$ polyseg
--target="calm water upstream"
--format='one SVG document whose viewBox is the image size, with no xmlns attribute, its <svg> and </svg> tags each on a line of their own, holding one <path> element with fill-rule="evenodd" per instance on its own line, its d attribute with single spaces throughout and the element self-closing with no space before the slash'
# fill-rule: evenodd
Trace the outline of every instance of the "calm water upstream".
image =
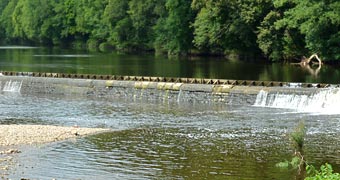
<svg viewBox="0 0 340 180">
<path fill-rule="evenodd" d="M 307 129 L 305 144 L 305 157 L 311 164 L 318 165 L 328 162 L 333 165 L 335 170 L 340 171 L 340 116 L 336 112 L 331 115 L 299 112 L 295 109 L 192 103 L 180 100 L 176 103 L 160 102 L 151 102 L 141 99 L 112 99 L 64 97 L 40 95 L 36 96 L 10 92 L 0 92 L 0 124 L 47 124 L 67 126 L 96 127 L 112 128 L 112 132 L 61 142 L 31 147 L 21 147 L 22 153 L 14 155 L 14 164 L 8 172 L 8 178 L 17 179 L 22 177 L 34 179 L 197 179 L 247 179 L 252 180 L 293 179 L 297 177 L 297 170 L 276 168 L 275 164 L 292 158 L 294 151 L 287 136 L 300 121 L 304 121 Z M 29 71 L 98 74 L 136 75 L 145 76 L 197 77 L 214 78 L 267 80 L 339 83 L 338 70 L 326 66 L 322 68 L 318 76 L 312 76 L 306 71 L 296 66 L 276 64 L 267 65 L 217 59 L 169 60 L 152 56 L 140 56 L 109 54 L 92 54 L 81 52 L 35 48 L 0 48 L 0 71 Z"/>
<path fill-rule="evenodd" d="M 252 62 L 230 61 L 219 58 L 198 58 L 174 60 L 170 60 L 163 57 L 156 57 L 153 55 L 123 55 L 112 53 L 92 53 L 79 51 L 42 48 L 18 47 L 13 46 L 9 47 L 0 47 L 0 71 L 38 72 L 72 73 L 87 74 L 121 75 L 140 76 L 181 77 L 232 79 L 247 80 L 278 81 L 321 83 L 331 83 L 340 84 L 340 71 L 338 67 L 323 66 L 316 74 L 317 67 L 312 67 L 308 70 L 295 65 L 284 65 L 279 63 L 269 64 L 264 64 Z"/>
</svg>

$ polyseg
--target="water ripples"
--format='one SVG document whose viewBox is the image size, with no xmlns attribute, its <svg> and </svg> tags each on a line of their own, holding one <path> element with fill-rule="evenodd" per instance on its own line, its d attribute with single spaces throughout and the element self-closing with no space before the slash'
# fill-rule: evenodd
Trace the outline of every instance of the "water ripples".
<svg viewBox="0 0 340 180">
<path fill-rule="evenodd" d="M 116 131 L 35 147 L 26 147 L 22 154 L 18 158 L 19 165 L 13 171 L 10 177 L 15 179 L 23 174 L 28 178 L 37 179 L 92 179 L 143 179 L 231 179 L 235 178 L 250 179 L 291 179 L 295 174 L 280 171 L 274 167 L 276 163 L 289 158 L 293 152 L 287 135 L 296 125 L 299 121 L 303 120 L 307 126 L 306 155 L 311 161 L 317 163 L 326 161 L 339 164 L 339 145 L 339 118 L 335 116 L 313 116 L 301 113 L 292 113 L 288 110 L 284 113 L 279 109 L 271 109 L 255 107 L 229 106 L 182 103 L 166 104 L 160 103 L 156 104 L 140 101 L 136 101 L 76 98 L 38 96 L 5 95 L 0 96 L 0 123 L 7 124 L 51 124 L 67 126 L 79 125 L 85 127 L 109 127 Z"/>
</svg>

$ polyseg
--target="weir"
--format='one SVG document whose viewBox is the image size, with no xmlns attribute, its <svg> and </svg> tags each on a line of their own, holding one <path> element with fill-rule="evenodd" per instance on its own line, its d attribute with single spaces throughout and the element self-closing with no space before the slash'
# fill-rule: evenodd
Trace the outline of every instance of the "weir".
<svg viewBox="0 0 340 180">
<path fill-rule="evenodd" d="M 6 81 L 3 89 L 4 92 L 20 92 L 21 87 L 22 85 L 22 81 L 16 81 L 8 80 L 10 81 Z"/>
<path fill-rule="evenodd" d="M 89 75 L 82 75 L 43 73 L 28 73 L 2 72 L 0 79 L 2 87 L 2 91 L 12 91 L 19 92 L 23 94 L 36 94 L 55 95 L 96 97 L 109 99 L 116 98 L 126 98 L 134 100 L 173 102 L 215 103 L 235 105 L 246 105 L 263 107 L 292 109 L 301 112 L 327 112 L 336 113 L 336 109 L 340 104 L 340 90 L 338 85 L 277 82 L 246 81 L 230 80 L 177 78 L 147 77 L 117 76 Z"/>
<path fill-rule="evenodd" d="M 258 94 L 256 99 L 255 106 L 266 107 L 279 108 L 292 109 L 297 110 L 300 112 L 314 112 L 318 113 L 337 114 L 339 113 L 338 107 L 340 106 L 340 88 L 330 88 L 328 89 L 323 89 L 319 91 L 308 94 L 294 94 L 296 93 L 287 94 L 276 92 L 268 93 L 267 91 L 261 90 Z"/>
</svg>

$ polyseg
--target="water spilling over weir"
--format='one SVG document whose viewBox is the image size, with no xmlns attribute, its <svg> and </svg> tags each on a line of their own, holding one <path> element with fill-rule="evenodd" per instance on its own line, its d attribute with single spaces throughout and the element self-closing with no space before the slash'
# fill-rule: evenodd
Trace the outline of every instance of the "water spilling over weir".
<svg viewBox="0 0 340 180">
<path fill-rule="evenodd" d="M 300 112 L 331 113 L 337 113 L 336 107 L 340 104 L 340 93 L 338 85 L 298 83 L 276 82 L 246 81 L 211 79 L 176 78 L 121 76 L 87 75 L 47 73 L 28 73 L 2 72 L 4 76 L 0 76 L 0 81 L 4 84 L 3 91 L 20 92 L 28 94 L 48 94 L 67 95 L 90 96 L 103 97 L 107 98 L 114 97 L 131 97 L 135 100 L 140 99 L 158 101 L 180 102 L 184 101 L 200 103 L 220 103 L 236 105 L 252 105 L 261 107 L 282 108 L 292 109 Z"/>
<path fill-rule="evenodd" d="M 264 107 L 281 108 L 292 109 L 296 110 L 300 112 L 305 112 L 320 113 L 331 114 L 335 113 L 336 114 L 340 113 L 338 108 L 340 104 L 340 88 L 331 88 L 327 89 L 323 89 L 316 92 L 308 93 L 304 94 L 290 93 L 286 93 L 274 92 L 270 93 L 262 89 L 258 94 L 254 105 Z"/>
<path fill-rule="evenodd" d="M 7 92 L 20 92 L 22 84 L 22 81 L 16 81 L 8 80 L 10 81 L 6 81 L 4 86 L 2 90 L 2 91 Z"/>
<path fill-rule="evenodd" d="M 305 146 L 306 159 L 317 165 L 329 161 L 337 171 L 340 163 L 340 132 L 339 125 L 340 119 L 337 114 L 320 113 L 311 115 L 318 108 L 325 112 L 337 106 L 338 88 L 334 85 L 285 83 L 277 82 L 257 82 L 222 80 L 211 80 L 177 79 L 137 77 L 119 77 L 115 79 L 106 76 L 91 78 L 91 75 L 76 75 L 40 74 L 47 77 L 37 77 L 37 74 L 30 73 L 15 75 L 4 74 L 0 79 L 3 91 L 5 84 L 18 85 L 20 93 L 0 93 L 0 124 L 49 124 L 65 126 L 100 127 L 111 128 L 118 131 L 42 146 L 25 148 L 18 156 L 18 166 L 8 173 L 10 179 L 17 179 L 23 176 L 32 179 L 190 179 L 248 179 L 252 180 L 263 179 L 296 179 L 296 172 L 276 168 L 275 164 L 290 158 L 294 152 L 287 136 L 300 120 L 305 121 L 307 130 Z"/>
</svg>

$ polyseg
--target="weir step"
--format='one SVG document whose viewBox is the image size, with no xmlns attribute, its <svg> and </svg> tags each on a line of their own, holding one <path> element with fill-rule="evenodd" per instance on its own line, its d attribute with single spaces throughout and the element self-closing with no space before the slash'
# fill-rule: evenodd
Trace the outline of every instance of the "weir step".
<svg viewBox="0 0 340 180">
<path fill-rule="evenodd" d="M 292 83 L 288 82 L 268 81 L 243 80 L 216 79 L 196 78 L 184 78 L 162 77 L 133 76 L 108 75 L 83 74 L 77 74 L 57 73 L 35 72 L 22 72 L 6 71 L 2 71 L 1 74 L 5 76 L 20 76 L 37 77 L 60 78 L 84 79 L 103 80 L 131 81 L 138 81 L 157 82 L 176 83 L 197 84 L 220 85 L 228 85 L 251 86 L 276 87 L 292 87 L 315 88 L 321 88 L 336 87 L 340 87 L 340 85 L 336 84 L 312 83 Z"/>
</svg>

